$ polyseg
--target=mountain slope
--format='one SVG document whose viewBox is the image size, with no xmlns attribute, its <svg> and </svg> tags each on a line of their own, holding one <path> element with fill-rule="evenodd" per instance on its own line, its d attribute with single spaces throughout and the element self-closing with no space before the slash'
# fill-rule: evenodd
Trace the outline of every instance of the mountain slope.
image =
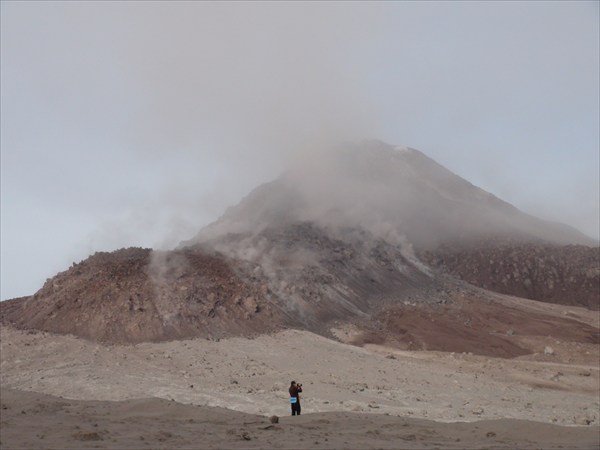
<svg viewBox="0 0 600 450">
<path fill-rule="evenodd" d="M 193 239 L 183 244 L 198 242 L 228 233 L 252 233 L 268 227 L 299 222 L 309 222 L 331 229 L 350 227 L 368 230 L 376 236 L 394 243 L 404 237 L 417 248 L 433 248 L 442 242 L 471 240 L 494 235 L 517 237 L 528 240 L 542 240 L 558 244 L 597 245 L 594 241 L 570 227 L 532 217 L 454 174 L 415 149 L 394 147 L 378 141 L 369 141 L 325 154 L 319 159 L 293 168 L 275 181 L 259 186 L 236 206 L 228 209 L 218 221 L 205 228 Z"/>
<path fill-rule="evenodd" d="M 0 312 L 1 321 L 21 328 L 41 330 L 75 335 L 102 342 L 123 343 L 170 340 L 196 336 L 215 337 L 222 335 L 250 334 L 274 329 L 274 313 L 264 296 L 265 287 L 244 280 L 235 273 L 236 264 L 219 256 L 192 249 L 169 252 L 154 252 L 150 249 L 130 248 L 108 253 L 98 253 L 51 278 L 34 296 L 2 302 Z"/>
<path fill-rule="evenodd" d="M 511 240 L 494 239 L 467 245 L 446 244 L 421 255 L 424 262 L 444 272 L 477 286 L 497 292 L 547 302 L 580 306 L 596 310 L 600 308 L 600 249 L 578 245 L 560 246 L 538 243 L 522 242 Z"/>
<path fill-rule="evenodd" d="M 380 306 L 418 298 L 422 301 L 439 301 L 442 283 L 434 279 L 425 267 L 403 249 L 372 238 L 362 231 L 350 232 L 346 241 L 334 238 L 321 229 L 310 224 L 298 224 L 281 228 L 266 229 L 254 236 L 230 235 L 223 239 L 168 252 L 156 252 L 149 249 L 125 249 L 110 253 L 98 253 L 52 278 L 34 296 L 3 302 L 0 313 L 2 321 L 23 328 L 73 334 L 95 340 L 120 343 L 167 340 L 196 336 L 215 337 L 266 332 L 287 326 L 298 327 L 326 334 L 332 320 L 367 321 Z"/>
</svg>

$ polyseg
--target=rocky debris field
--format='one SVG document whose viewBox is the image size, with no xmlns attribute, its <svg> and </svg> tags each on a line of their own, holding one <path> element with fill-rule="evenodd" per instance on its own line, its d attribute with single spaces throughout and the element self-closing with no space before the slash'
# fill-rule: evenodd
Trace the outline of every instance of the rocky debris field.
<svg viewBox="0 0 600 450">
<path fill-rule="evenodd" d="M 432 277 L 427 268 L 404 249 L 362 232 L 345 239 L 338 239 L 322 228 L 306 223 L 279 228 L 267 229 L 256 235 L 231 235 L 216 241 L 164 252 L 138 248 L 123 249 L 109 253 L 97 253 L 52 278 L 33 296 L 3 302 L 0 308 L 0 320 L 15 327 L 75 335 L 100 342 L 130 343 L 198 337 L 220 338 L 238 335 L 250 336 L 292 326 L 327 335 L 331 320 L 367 320 L 385 304 L 416 298 L 423 302 L 434 302 L 447 297 L 445 290 L 440 288 L 444 282 Z"/>
<path fill-rule="evenodd" d="M 393 245 L 364 230 L 352 228 L 344 230 L 333 230 L 317 226 L 313 223 L 303 222 L 284 226 L 267 228 L 255 234 L 228 235 L 201 244 L 209 251 L 217 252 L 236 260 L 242 260 L 254 265 L 253 276 L 258 275 L 268 283 L 269 288 L 281 309 L 288 317 L 287 324 L 302 327 L 311 331 L 322 332 L 328 329 L 327 322 L 331 320 L 344 320 L 369 317 L 384 304 L 395 303 L 414 298 L 423 303 L 430 303 L 448 299 L 445 287 L 448 279 L 437 279 L 412 253 L 410 246 Z"/>
<path fill-rule="evenodd" d="M 273 330 L 278 321 L 272 308 L 265 300 L 266 286 L 239 275 L 243 270 L 235 261 L 194 248 L 163 252 L 139 248 L 128 248 L 109 253 L 98 253 L 60 273 L 51 279 L 33 296 L 4 302 L 0 305 L 0 317 L 3 324 L 10 323 L 19 328 L 41 330 L 74 335 L 101 342 L 116 343 L 129 343 L 177 339 L 195 336 L 214 337 L 225 335 L 251 334 Z"/>
<path fill-rule="evenodd" d="M 552 303 L 581 306 L 596 310 L 600 309 L 600 248 L 577 245 L 558 246 L 545 243 L 522 242 L 504 239 L 493 239 L 474 243 L 455 245 L 448 244 L 422 254 L 422 260 L 431 266 L 476 286 L 505 294 Z"/>
</svg>

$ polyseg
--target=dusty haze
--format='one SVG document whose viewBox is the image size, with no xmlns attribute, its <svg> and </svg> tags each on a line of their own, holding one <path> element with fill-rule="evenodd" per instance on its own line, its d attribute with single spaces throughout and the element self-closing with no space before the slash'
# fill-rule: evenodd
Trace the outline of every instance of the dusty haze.
<svg viewBox="0 0 600 450">
<path fill-rule="evenodd" d="M 2 2 L 2 299 L 34 293 L 51 275 L 95 251 L 134 245 L 166 248 L 192 236 L 260 183 L 274 179 L 299 160 L 319 166 L 323 149 L 340 142 L 372 138 L 417 148 L 460 176 L 529 213 L 572 225 L 598 238 L 598 5 L 594 3 L 324 3 L 102 3 Z"/>
<path fill-rule="evenodd" d="M 517 208 L 461 178 L 416 149 L 390 145 L 378 140 L 365 140 L 334 147 L 319 156 L 296 164 L 279 178 L 256 188 L 237 205 L 228 208 L 223 216 L 200 232 L 195 239 L 183 243 L 206 241 L 220 236 L 226 239 L 229 232 L 256 235 L 266 228 L 278 228 L 287 224 L 310 223 L 326 228 L 342 239 L 350 231 L 362 230 L 393 245 L 416 246 L 421 249 L 434 248 L 442 242 L 463 241 L 500 236 L 527 240 L 543 240 L 558 244 L 574 244 L 595 245 L 596 241 L 565 225 L 543 221 L 521 212 Z"/>
</svg>

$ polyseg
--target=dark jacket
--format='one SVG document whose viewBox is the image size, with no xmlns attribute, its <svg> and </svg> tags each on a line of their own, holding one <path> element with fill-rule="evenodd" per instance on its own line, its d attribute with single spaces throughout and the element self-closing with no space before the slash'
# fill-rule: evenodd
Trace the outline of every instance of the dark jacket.
<svg viewBox="0 0 600 450">
<path fill-rule="evenodd" d="M 299 396 L 298 394 L 302 392 L 302 388 L 297 385 L 292 385 L 289 389 L 290 398 L 291 397 L 295 397 L 298 399 L 298 403 L 300 400 Z"/>
</svg>

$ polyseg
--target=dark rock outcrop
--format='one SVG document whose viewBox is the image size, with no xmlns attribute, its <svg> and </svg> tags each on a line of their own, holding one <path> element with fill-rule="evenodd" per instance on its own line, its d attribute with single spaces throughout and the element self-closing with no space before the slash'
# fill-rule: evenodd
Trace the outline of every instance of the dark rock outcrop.
<svg viewBox="0 0 600 450">
<path fill-rule="evenodd" d="M 500 293 L 552 303 L 580 306 L 596 310 L 600 309 L 600 248 L 577 245 L 559 246 L 546 243 L 519 242 L 514 240 L 491 239 L 484 241 L 443 245 L 432 251 L 423 252 L 422 259 L 429 265 L 471 284 Z"/>
</svg>

